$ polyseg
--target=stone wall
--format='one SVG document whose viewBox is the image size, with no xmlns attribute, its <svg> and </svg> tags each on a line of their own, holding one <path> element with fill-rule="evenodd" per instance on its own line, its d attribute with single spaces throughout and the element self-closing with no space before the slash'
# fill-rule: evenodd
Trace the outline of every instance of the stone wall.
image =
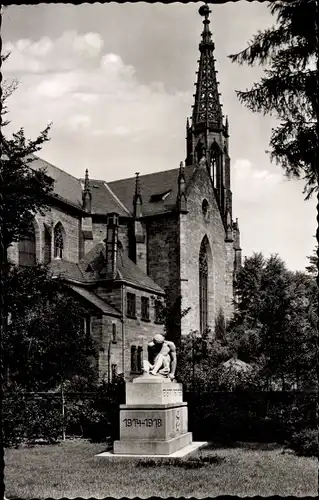
<svg viewBox="0 0 319 500">
<path fill-rule="evenodd" d="M 53 229 L 59 221 L 62 225 L 64 234 L 64 242 L 63 259 L 73 262 L 79 262 L 80 246 L 80 237 L 81 219 L 80 217 L 64 211 L 58 207 L 51 207 L 51 210 L 47 212 L 44 216 L 39 213 L 36 214 L 34 223 L 36 240 L 36 253 L 38 262 L 43 262 L 44 256 L 45 241 L 44 240 L 44 223 L 53 228 L 52 229 L 52 235 L 51 258 L 53 258 Z M 9 249 L 8 256 L 11 261 L 18 264 L 19 260 L 18 243 L 14 243 Z"/>
<path fill-rule="evenodd" d="M 221 309 L 225 314 L 226 302 L 226 295 L 230 294 L 230 287 L 225 285 L 230 279 L 226 276 L 230 271 L 231 263 L 226 266 L 227 256 L 224 227 L 208 173 L 204 168 L 199 168 L 193 179 L 187 195 L 187 204 L 188 214 L 180 214 L 180 257 L 182 308 L 191 308 L 187 315 L 182 319 L 182 334 L 187 334 L 193 330 L 199 331 L 200 325 L 199 294 L 199 253 L 202 240 L 206 236 L 208 240 L 210 249 L 208 253 L 208 326 L 214 330 L 216 316 Z M 203 215 L 202 204 L 205 198 L 208 203 L 207 216 Z"/>
<path fill-rule="evenodd" d="M 110 364 L 116 364 L 118 369 L 118 373 L 125 373 L 126 378 L 130 376 L 131 360 L 131 345 L 143 347 L 143 357 L 147 359 L 147 345 L 154 335 L 158 333 L 164 334 L 164 325 L 155 323 L 155 314 L 154 301 L 156 297 L 154 294 L 128 286 L 123 285 L 124 312 L 123 319 L 123 331 L 122 328 L 122 323 L 120 319 L 103 316 L 100 325 L 97 321 L 95 329 L 95 338 L 100 338 L 101 349 L 99 359 L 99 371 L 100 377 L 107 377 L 108 373 L 108 360 L 110 355 Z M 95 291 L 100 297 L 106 300 L 115 307 L 122 311 L 121 300 L 121 288 L 108 290 L 101 287 Z M 136 295 L 136 318 L 131 318 L 126 315 L 126 297 L 127 291 Z M 150 298 L 150 317 L 149 321 L 141 319 L 141 296 Z M 117 344 L 109 343 L 112 339 L 112 323 L 116 323 L 117 337 Z M 124 339 L 124 353 L 123 350 L 123 337 Z"/>
<path fill-rule="evenodd" d="M 170 293 L 168 298 L 171 304 L 180 294 L 180 271 L 179 254 L 180 250 L 179 245 L 179 218 L 178 214 L 164 214 L 155 218 L 147 220 L 147 238 L 148 246 L 147 250 L 148 256 L 148 274 L 153 280 L 165 290 L 169 287 Z"/>
</svg>

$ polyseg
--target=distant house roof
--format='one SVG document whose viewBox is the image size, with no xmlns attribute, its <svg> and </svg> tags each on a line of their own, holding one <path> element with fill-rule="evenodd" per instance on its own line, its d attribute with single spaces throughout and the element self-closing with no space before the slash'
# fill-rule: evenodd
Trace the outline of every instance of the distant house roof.
<svg viewBox="0 0 319 500">
<path fill-rule="evenodd" d="M 230 359 L 223 363 L 223 367 L 227 369 L 233 370 L 237 372 L 243 371 L 241 372 L 249 371 L 252 369 L 251 365 L 247 363 L 236 358 L 230 358 Z"/>
<path fill-rule="evenodd" d="M 178 180 L 179 168 L 139 176 L 142 201 L 142 215 L 154 215 L 171 211 L 176 205 L 178 190 Z M 133 195 L 135 188 L 135 177 L 109 182 L 108 185 L 125 206 L 132 210 L 133 199 Z M 186 183 L 187 184 L 192 176 L 195 166 L 186 166 L 184 170 Z"/>
</svg>

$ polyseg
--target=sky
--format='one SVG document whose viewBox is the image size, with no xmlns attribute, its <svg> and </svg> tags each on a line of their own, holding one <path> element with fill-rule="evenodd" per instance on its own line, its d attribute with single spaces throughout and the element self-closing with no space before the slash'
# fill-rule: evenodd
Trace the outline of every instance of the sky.
<svg viewBox="0 0 319 500">
<path fill-rule="evenodd" d="M 3 53 L 12 52 L 2 69 L 5 80 L 18 80 L 18 87 L 8 101 L 10 125 L 6 129 L 7 135 L 23 127 L 28 138 L 34 139 L 51 121 L 50 141 L 44 145 L 38 156 L 77 177 L 83 177 L 87 167 L 90 177 L 107 181 L 134 176 L 137 171 L 141 174 L 176 168 L 186 157 L 185 120 L 190 116 L 199 57 L 198 46 L 202 29 L 202 19 L 198 13 L 199 3 L 148 4 L 144 2 L 119 4 L 111 2 L 103 4 L 49 4 L 10 6 L 3 13 L 2 28 Z M 229 117 L 233 217 L 239 219 L 243 256 L 262 251 L 266 257 L 277 252 L 292 270 L 303 270 L 315 245 L 316 217 L 316 200 L 304 201 L 302 181 L 285 179 L 281 166 L 271 163 L 267 151 L 272 128 L 277 124 L 272 118 L 251 112 L 238 101 L 235 90 L 246 90 L 262 76 L 262 67 L 250 68 L 232 63 L 227 56 L 244 49 L 255 33 L 275 23 L 265 3 L 245 1 L 211 6 L 210 26 L 215 44 L 216 63 L 223 113 Z"/>
</svg>

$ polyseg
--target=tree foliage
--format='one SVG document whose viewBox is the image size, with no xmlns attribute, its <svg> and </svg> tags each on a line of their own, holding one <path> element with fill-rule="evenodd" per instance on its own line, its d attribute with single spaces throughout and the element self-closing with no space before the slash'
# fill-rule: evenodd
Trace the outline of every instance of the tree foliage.
<svg viewBox="0 0 319 500">
<path fill-rule="evenodd" d="M 269 7 L 272 15 L 276 16 L 276 25 L 255 35 L 247 48 L 240 52 L 229 56 L 234 63 L 264 66 L 264 75 L 259 82 L 253 84 L 250 90 L 236 92 L 240 101 L 246 105 L 251 111 L 275 116 L 281 123 L 271 131 L 270 148 L 271 157 L 284 168 L 285 173 L 288 177 L 303 178 L 305 182 L 304 192 L 308 199 L 318 186 L 318 118 L 319 114 L 318 99 L 318 68 L 316 67 L 318 46 L 318 0 L 292 0 L 291 2 L 275 1 Z"/>
<path fill-rule="evenodd" d="M 316 283 L 314 277 L 306 273 L 289 271 L 282 260 L 275 254 L 268 259 L 265 259 L 262 254 L 255 254 L 246 260 L 238 275 L 237 288 L 239 299 L 236 313 L 228 333 L 229 341 L 237 352 L 239 358 L 250 363 L 257 363 L 266 379 L 274 379 L 280 382 L 281 389 L 290 389 L 294 384 L 315 383 L 317 320 L 317 308 L 318 304 Z"/>
<path fill-rule="evenodd" d="M 26 139 L 23 127 L 21 128 L 9 138 L 1 132 L 1 142 L 0 177 L 1 183 L 0 187 L 2 196 L 1 205 L 1 218 L 4 222 L 1 227 L 4 252 L 2 260 L 6 261 L 8 247 L 14 242 L 29 236 L 30 232 L 30 225 L 35 213 L 50 209 L 46 199 L 53 189 L 53 182 L 45 173 L 44 169 L 32 169 L 32 163 L 35 158 L 34 154 L 40 150 L 45 142 L 49 140 L 48 136 L 51 125 L 48 125 L 35 140 Z M 10 82 L 3 82 L 1 96 L 1 111 L 2 127 L 9 123 L 5 116 L 8 112 L 7 100 L 17 87 L 17 81 Z M 1 56 L 2 64 L 8 58 L 9 54 Z"/>
<path fill-rule="evenodd" d="M 178 378 L 184 383 L 187 390 L 199 392 L 210 390 L 226 391 L 243 390 L 290 390 L 294 388 L 309 390 L 316 390 L 316 355 L 318 295 L 315 278 L 306 272 L 293 272 L 288 270 L 283 260 L 277 254 L 266 258 L 260 253 L 255 253 L 245 261 L 238 273 L 236 288 L 238 300 L 233 320 L 223 329 L 224 322 L 221 313 L 216 318 L 215 332 L 208 332 L 203 337 L 194 331 L 182 339 L 179 347 Z M 228 367 L 226 362 L 231 360 L 234 361 Z"/>
<path fill-rule="evenodd" d="M 65 381 L 75 376 L 81 376 L 90 377 L 94 374 L 88 357 L 95 354 L 95 349 L 91 338 L 85 335 L 82 325 L 82 319 L 85 312 L 80 305 L 70 296 L 60 278 L 53 278 L 45 266 L 39 265 L 35 267 L 20 268 L 12 265 L 6 276 L 3 289 L 6 294 L 10 320 L 4 332 L 2 341 L 3 361 L 9 375 L 8 382 L 22 386 L 27 390 L 47 390 L 55 388 Z"/>
</svg>

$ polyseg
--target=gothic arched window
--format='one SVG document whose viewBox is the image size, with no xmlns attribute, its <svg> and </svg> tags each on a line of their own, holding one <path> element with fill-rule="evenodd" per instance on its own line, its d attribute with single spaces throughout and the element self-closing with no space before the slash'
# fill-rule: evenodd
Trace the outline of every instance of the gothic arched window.
<svg viewBox="0 0 319 500">
<path fill-rule="evenodd" d="M 45 225 L 44 232 L 44 263 L 47 264 L 51 261 L 51 233 L 47 227 Z"/>
<path fill-rule="evenodd" d="M 36 265 L 36 243 L 35 230 L 33 224 L 30 228 L 29 236 L 19 241 L 19 265 L 24 266 L 32 266 Z"/>
<path fill-rule="evenodd" d="M 211 176 L 213 183 L 214 188 L 217 188 L 217 152 L 215 151 L 213 151 L 211 157 L 211 161 L 210 170 Z"/>
<path fill-rule="evenodd" d="M 199 295 L 200 317 L 200 333 L 203 334 L 207 330 L 208 322 L 208 267 L 207 244 L 204 238 L 201 244 L 199 256 Z"/>
<path fill-rule="evenodd" d="M 60 223 L 59 223 L 55 226 L 54 231 L 54 257 L 57 258 L 62 258 L 63 256 L 64 241 L 62 224 Z"/>
</svg>

